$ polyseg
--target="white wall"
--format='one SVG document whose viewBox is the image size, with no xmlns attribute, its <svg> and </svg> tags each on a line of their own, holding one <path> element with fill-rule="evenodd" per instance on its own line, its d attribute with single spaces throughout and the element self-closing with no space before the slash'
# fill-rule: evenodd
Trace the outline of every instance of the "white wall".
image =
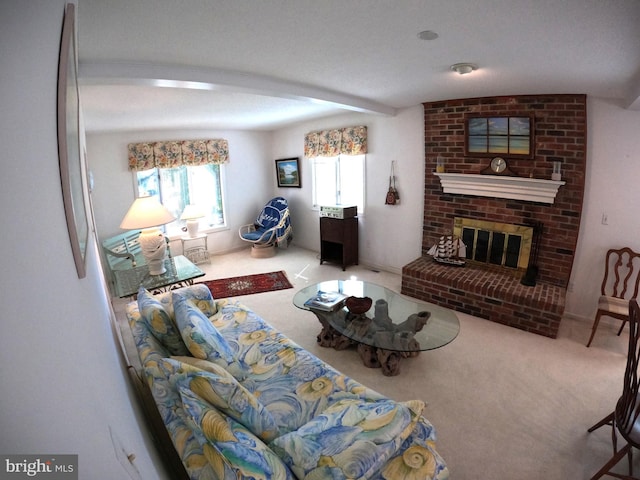
<svg viewBox="0 0 640 480">
<path fill-rule="evenodd" d="M 627 246 L 640 253 L 640 220 L 637 213 L 640 203 L 640 189 L 637 183 L 640 176 L 640 111 L 627 110 L 610 100 L 588 98 L 587 165 L 583 211 L 577 249 L 567 299 L 566 312 L 592 321 L 594 315 L 604 268 L 604 257 L 608 249 Z M 608 216 L 608 225 L 602 225 L 602 214 Z"/>
<path fill-rule="evenodd" d="M 153 465 L 159 462 L 151 443 L 141 427 L 141 417 L 133 410 L 134 397 L 129 388 L 110 322 L 110 311 L 93 240 L 88 252 L 86 278 L 78 279 L 72 256 L 63 208 L 58 161 L 56 125 L 56 99 L 57 67 L 64 7 L 67 0 L 25 0 L 0 3 L 0 38 L 1 90 L 0 138 L 3 148 L 0 182 L 0 218 L 3 226 L 1 255 L 0 322 L 0 451 L 4 454 L 79 454 L 80 478 L 103 479 L 128 478 L 116 456 L 110 433 L 111 428 L 127 452 L 136 454 L 135 465 L 143 478 L 167 478 Z"/>
<path fill-rule="evenodd" d="M 311 170 L 303 151 L 305 134 L 320 129 L 362 125 L 368 126 L 368 152 L 366 158 L 366 195 L 365 214 L 359 217 L 359 232 L 360 262 L 379 269 L 400 273 L 402 266 L 421 255 L 424 178 L 424 135 L 423 110 L 422 105 L 402 110 L 394 117 L 353 113 L 306 122 L 273 132 L 273 158 L 281 158 L 299 156 L 301 161 L 302 189 L 286 188 L 276 189 L 277 193 L 289 198 L 295 213 L 295 232 L 294 243 L 313 250 L 319 251 L 319 225 L 318 212 L 312 209 Z M 396 185 L 400 195 L 400 204 L 392 206 L 384 204 L 389 184 L 391 160 L 395 160 Z"/>
<path fill-rule="evenodd" d="M 226 176 L 224 184 L 227 229 L 210 234 L 208 241 L 209 251 L 214 254 L 247 246 L 238 236 L 238 227 L 253 221 L 267 201 L 272 197 L 275 183 L 275 165 L 271 156 L 271 137 L 270 133 L 227 130 L 190 130 L 186 131 L 155 131 L 116 133 L 87 133 L 87 154 L 89 167 L 94 177 L 93 200 L 99 239 L 103 239 L 124 232 L 118 226 L 134 199 L 135 187 L 133 176 L 127 165 L 127 143 L 208 138 L 223 138 L 229 141 L 229 161 L 224 168 Z M 175 239 L 171 246 L 173 253 L 181 253 L 181 242 Z"/>
</svg>

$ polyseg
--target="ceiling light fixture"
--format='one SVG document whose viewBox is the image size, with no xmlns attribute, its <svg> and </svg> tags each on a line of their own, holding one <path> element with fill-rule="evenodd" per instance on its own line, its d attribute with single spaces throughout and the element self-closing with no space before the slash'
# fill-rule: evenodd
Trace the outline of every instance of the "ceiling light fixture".
<svg viewBox="0 0 640 480">
<path fill-rule="evenodd" d="M 470 63 L 456 63 L 458 64 L 451 65 L 450 69 L 456 72 L 461 75 L 469 74 L 473 71 L 478 69 L 478 66 L 474 64 Z"/>
<path fill-rule="evenodd" d="M 428 41 L 430 40 L 434 40 L 438 38 L 438 34 L 435 32 L 430 30 L 426 30 L 418 33 L 417 35 L 419 39 Z"/>
</svg>

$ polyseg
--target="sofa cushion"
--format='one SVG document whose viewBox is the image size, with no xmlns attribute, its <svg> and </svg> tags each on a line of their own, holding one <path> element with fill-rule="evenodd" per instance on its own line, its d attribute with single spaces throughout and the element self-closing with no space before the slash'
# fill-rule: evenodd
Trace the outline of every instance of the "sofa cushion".
<svg viewBox="0 0 640 480">
<path fill-rule="evenodd" d="M 186 360 L 186 364 L 198 370 L 180 369 L 176 373 L 185 373 L 180 380 L 182 385 L 186 384 L 196 395 L 220 411 L 231 417 L 245 426 L 254 434 L 267 443 L 278 436 L 276 423 L 272 415 L 253 394 L 244 387 L 230 374 L 221 367 L 204 360 L 197 360 L 193 363 L 186 357 L 172 357 L 172 361 Z M 201 371 L 200 367 L 205 367 Z"/>
<path fill-rule="evenodd" d="M 191 420 L 195 436 L 201 444 L 205 456 L 212 467 L 216 478 L 224 479 L 228 478 L 252 480 L 267 480 L 274 479 L 291 480 L 295 478 L 289 469 L 275 453 L 257 437 L 241 424 L 213 407 L 190 390 L 186 378 L 178 386 L 184 410 Z"/>
<path fill-rule="evenodd" d="M 170 314 L 162 303 L 145 289 L 142 285 L 138 292 L 137 298 L 138 308 L 143 320 L 154 337 L 173 355 L 187 355 L 189 351 L 184 343 L 177 327 L 172 319 Z"/>
<path fill-rule="evenodd" d="M 299 479 L 334 478 L 349 478 L 368 479 L 378 471 L 398 450 L 411 433 L 424 407 L 424 403 L 420 401 L 400 403 L 389 400 L 370 402 L 359 400 L 343 400 L 336 403 L 295 431 L 286 434 L 274 440 L 269 446 L 281 457 Z"/>
<path fill-rule="evenodd" d="M 176 322 L 183 340 L 190 353 L 196 358 L 208 360 L 224 368 L 237 378 L 242 379 L 246 377 L 245 367 L 235 358 L 233 350 L 224 337 L 216 328 L 203 312 L 194 305 L 192 301 L 175 292 L 172 297 Z"/>
</svg>

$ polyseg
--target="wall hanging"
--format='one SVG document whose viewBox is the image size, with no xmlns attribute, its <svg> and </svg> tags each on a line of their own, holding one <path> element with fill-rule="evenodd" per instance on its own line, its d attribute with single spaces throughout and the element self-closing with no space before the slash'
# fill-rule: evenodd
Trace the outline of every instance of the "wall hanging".
<svg viewBox="0 0 640 480">
<path fill-rule="evenodd" d="M 394 171 L 394 167 L 395 161 L 391 161 L 391 170 L 389 180 L 389 188 L 386 197 L 385 204 L 390 205 L 397 205 L 400 201 L 400 197 L 395 185 L 395 181 L 396 179 Z"/>
</svg>

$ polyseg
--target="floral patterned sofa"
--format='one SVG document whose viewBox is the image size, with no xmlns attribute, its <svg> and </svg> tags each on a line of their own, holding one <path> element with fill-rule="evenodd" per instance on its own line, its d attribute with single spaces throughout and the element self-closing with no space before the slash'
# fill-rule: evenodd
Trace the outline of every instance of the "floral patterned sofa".
<svg viewBox="0 0 640 480">
<path fill-rule="evenodd" d="M 448 479 L 448 469 L 435 448 L 435 429 L 421 414 L 425 404 L 421 401 L 395 402 L 340 373 L 287 338 L 242 304 L 227 299 L 215 301 L 206 285 L 198 284 L 154 296 L 141 287 L 137 300 L 126 305 L 126 313 L 145 376 L 165 427 L 190 479 L 399 479 Z"/>
</svg>

